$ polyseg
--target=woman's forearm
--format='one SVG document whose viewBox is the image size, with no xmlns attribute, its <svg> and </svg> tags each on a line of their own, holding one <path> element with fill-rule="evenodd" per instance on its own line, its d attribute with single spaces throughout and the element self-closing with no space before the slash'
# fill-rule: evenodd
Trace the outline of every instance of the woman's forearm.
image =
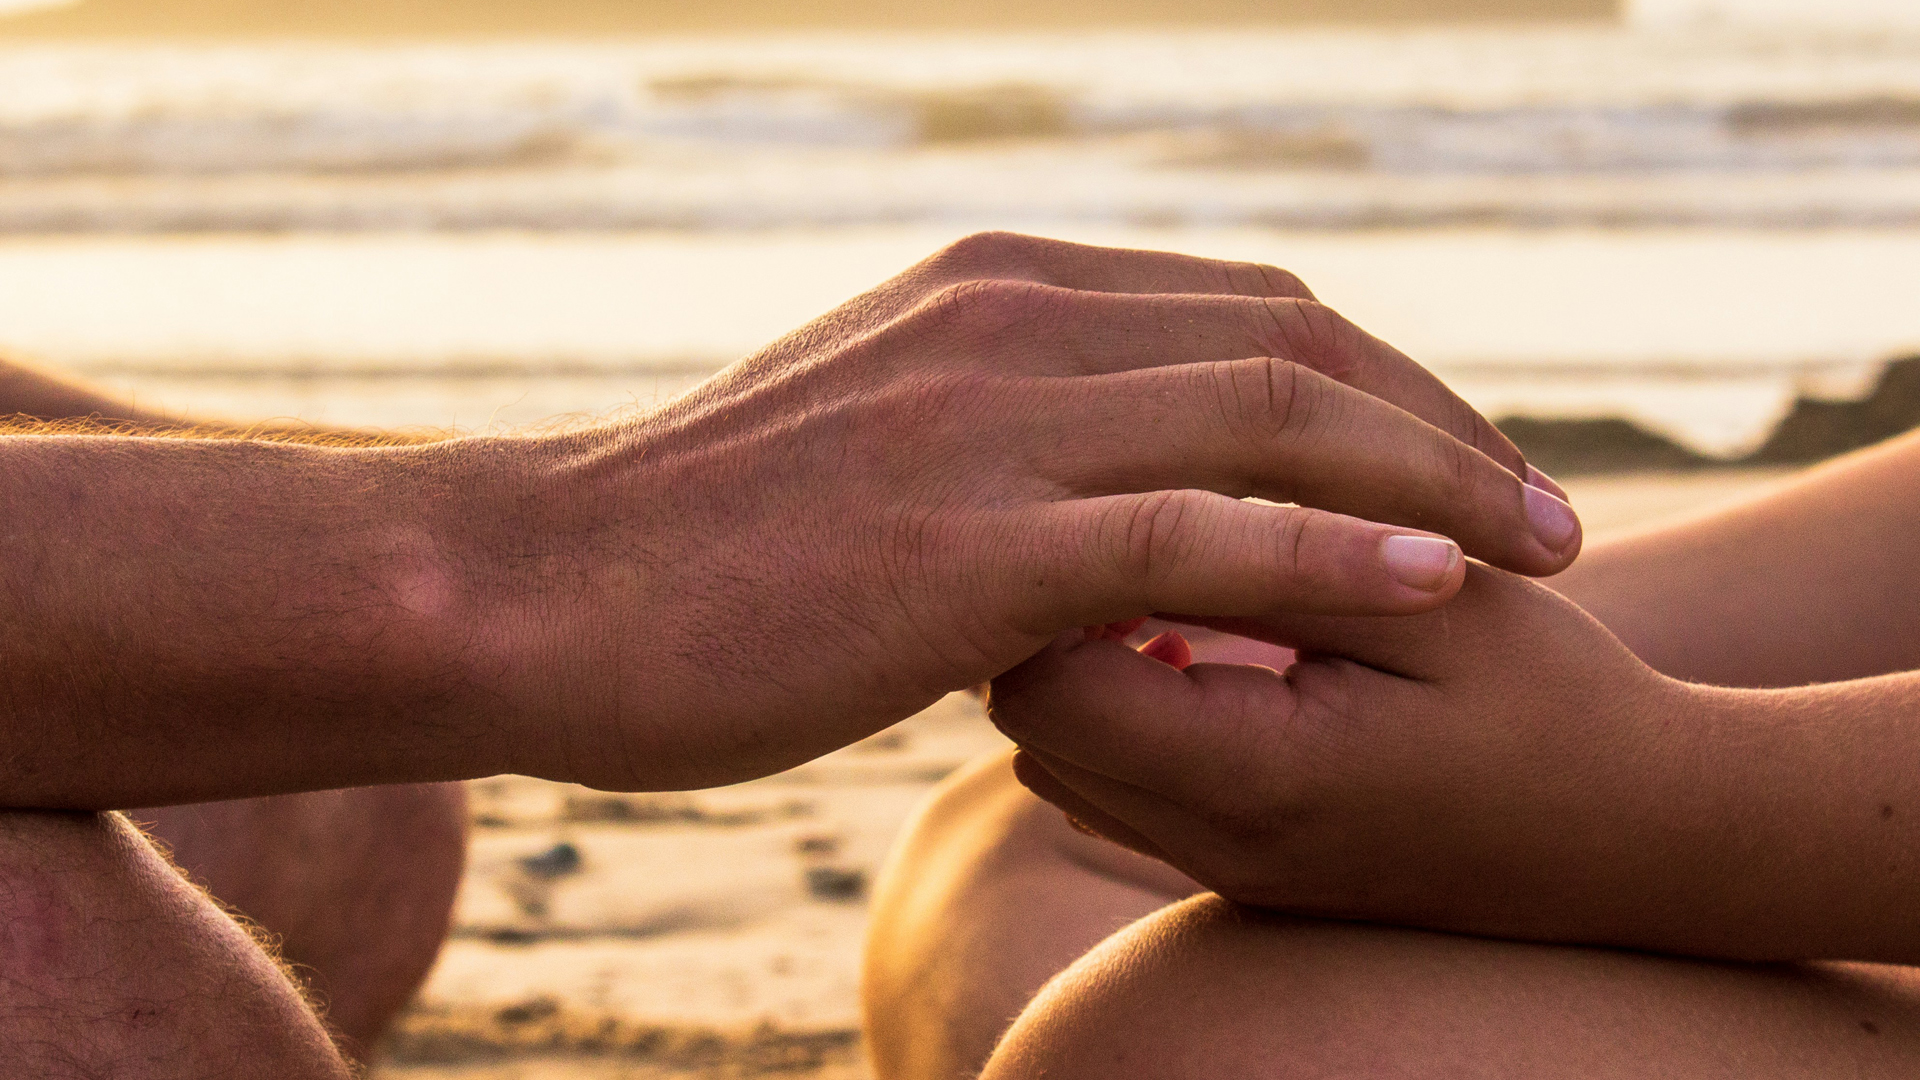
<svg viewBox="0 0 1920 1080">
<path fill-rule="evenodd" d="M 1652 900 L 1649 934 L 1631 943 L 1663 950 L 1742 959 L 1848 959 L 1920 964 L 1920 779 L 1920 674 L 1905 674 L 1777 691 L 1694 688 L 1695 707 L 1670 730 L 1681 760 L 1675 797 L 1641 843 L 1675 855 L 1667 878 L 1634 891 Z"/>
<path fill-rule="evenodd" d="M 1595 546 L 1549 584 L 1592 613 L 1651 666 L 1678 679 L 1731 686 L 1768 687 L 1835 681 L 1920 668 L 1920 512 L 1920 433 L 1834 461 L 1760 499 L 1693 520 Z"/>
</svg>

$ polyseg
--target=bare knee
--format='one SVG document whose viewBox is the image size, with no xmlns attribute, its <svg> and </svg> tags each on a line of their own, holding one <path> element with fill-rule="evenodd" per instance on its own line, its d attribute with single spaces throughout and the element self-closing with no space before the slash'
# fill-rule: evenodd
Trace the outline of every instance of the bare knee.
<svg viewBox="0 0 1920 1080">
<path fill-rule="evenodd" d="M 177 875 L 140 834 L 117 815 L 11 811 L 0 813 L 0 1055 L 19 1076 L 121 1075 L 135 1062 L 142 1077 L 253 1075 L 336 1078 L 349 1072 L 321 1025 L 281 969 L 240 926 Z"/>
<path fill-rule="evenodd" d="M 465 859 L 467 820 L 465 788 L 458 784 L 421 784 L 359 788 L 148 810 L 136 813 L 173 852 L 177 864 L 214 895 L 269 931 L 327 1008 L 327 1021 L 359 1052 L 372 1045 L 426 977 L 444 942 Z"/>
<path fill-rule="evenodd" d="M 1198 888 L 1172 869 L 1071 829 L 1057 810 L 1028 793 L 1014 777 L 1005 753 L 976 761 L 942 785 L 903 834 L 876 893 L 866 950 L 863 994 L 868 1044 L 876 1075 L 887 1080 L 972 1080 L 1005 1027 L 1046 980 L 1119 927 Z"/>
<path fill-rule="evenodd" d="M 1710 963 L 1602 950 L 1495 941 L 1254 913 L 1204 895 L 1149 916 L 1108 939 L 1044 988 L 1000 1042 L 982 1080 L 1130 1076 L 1156 1080 L 1315 1077 L 1391 1080 L 1460 1075 L 1489 1078 L 1556 1077 L 1602 1080 L 1658 1074 L 1703 1078 L 1902 1077 L 1920 1074 L 1920 980 L 1911 969 L 1840 965 L 1765 967 Z"/>
</svg>

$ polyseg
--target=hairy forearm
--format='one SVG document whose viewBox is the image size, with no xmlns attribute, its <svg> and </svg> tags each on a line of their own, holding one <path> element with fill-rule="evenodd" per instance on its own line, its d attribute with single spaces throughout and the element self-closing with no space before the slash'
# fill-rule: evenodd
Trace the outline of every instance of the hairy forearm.
<svg viewBox="0 0 1920 1080">
<path fill-rule="evenodd" d="M 1572 568 L 1548 583 L 1592 613 L 1647 663 L 1677 679 L 1731 686 L 1766 687 L 1837 681 L 1920 667 L 1920 536 L 1920 436 L 1914 434 L 1831 463 L 1756 501 L 1666 528 L 1593 546 Z"/>
<path fill-rule="evenodd" d="M 0 439 L 0 658 L 0 721 L 8 732 L 0 763 L 0 805 L 99 808 L 235 797 L 281 791 L 478 775 L 513 767 L 480 702 L 476 658 L 488 656 L 486 603 L 503 488 L 515 479 L 503 453 L 478 470 L 471 459 L 489 452 L 479 440 L 418 447 L 342 449 L 252 441 L 22 436 Z"/>
</svg>

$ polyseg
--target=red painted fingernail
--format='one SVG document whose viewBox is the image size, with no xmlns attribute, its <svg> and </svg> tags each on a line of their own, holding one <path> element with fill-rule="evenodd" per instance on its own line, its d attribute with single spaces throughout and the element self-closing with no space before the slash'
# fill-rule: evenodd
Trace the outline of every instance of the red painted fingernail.
<svg viewBox="0 0 1920 1080">
<path fill-rule="evenodd" d="M 1191 646 L 1183 636 L 1174 631 L 1166 631 L 1152 639 L 1138 649 L 1141 654 L 1169 665 L 1178 670 L 1184 670 L 1192 664 L 1193 658 Z"/>
<path fill-rule="evenodd" d="M 1107 640 L 1122 641 L 1137 630 L 1148 621 L 1146 616 L 1097 626 L 1086 627 L 1087 640 Z"/>
</svg>

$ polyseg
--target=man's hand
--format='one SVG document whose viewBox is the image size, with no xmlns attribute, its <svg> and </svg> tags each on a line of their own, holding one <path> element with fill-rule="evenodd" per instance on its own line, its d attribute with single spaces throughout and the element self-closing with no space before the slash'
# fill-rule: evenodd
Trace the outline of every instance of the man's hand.
<svg viewBox="0 0 1920 1080">
<path fill-rule="evenodd" d="M 544 558 L 538 604 L 502 607 L 496 636 L 544 634 L 500 684 L 507 701 L 553 728 L 533 769 L 609 787 L 709 785 L 776 771 L 862 737 L 951 691 L 986 680 L 1041 648 L 1060 629 L 1167 610 L 1245 616 L 1278 610 L 1405 614 L 1439 606 L 1458 588 L 1465 563 L 1444 533 L 1477 557 L 1529 575 L 1561 570 L 1579 549 L 1578 523 L 1500 434 L 1420 367 L 1315 302 L 1293 277 L 1271 268 L 992 235 L 968 239 L 741 363 L 679 402 L 629 425 L 559 440 L 515 550 Z"/>
<path fill-rule="evenodd" d="M 1301 652 L 1287 669 L 1194 663 L 1164 637 L 1136 652 L 1116 642 L 1069 635 L 992 684 L 993 719 L 1021 745 L 1016 774 L 1083 827 L 1168 862 L 1229 899 L 1299 913 L 1515 938 L 1618 946 L 1735 959 L 1920 960 L 1920 937 L 1909 914 L 1920 898 L 1919 846 L 1910 762 L 1920 746 L 1920 677 L 1907 675 L 1786 691 L 1731 690 L 1680 683 L 1652 671 L 1570 601 L 1526 580 L 1475 565 L 1459 595 L 1441 611 L 1399 619 L 1276 615 L 1206 623 Z"/>
<path fill-rule="evenodd" d="M 106 808 L 519 771 L 613 788 L 692 788 L 763 775 L 844 745 L 1029 657 L 1062 629 L 1170 610 L 1224 616 L 1275 612 L 1405 613 L 1433 609 L 1458 590 L 1467 553 L 1523 574 L 1555 573 L 1579 550 L 1578 520 L 1490 425 L 1409 360 L 1317 304 L 1291 275 L 1265 267 L 991 235 L 964 240 L 650 415 L 565 433 L 456 439 L 420 446 L 304 446 L 262 441 L 21 435 L 0 439 L 0 693 L 9 740 L 0 756 L 0 796 L 8 805 Z"/>
</svg>

